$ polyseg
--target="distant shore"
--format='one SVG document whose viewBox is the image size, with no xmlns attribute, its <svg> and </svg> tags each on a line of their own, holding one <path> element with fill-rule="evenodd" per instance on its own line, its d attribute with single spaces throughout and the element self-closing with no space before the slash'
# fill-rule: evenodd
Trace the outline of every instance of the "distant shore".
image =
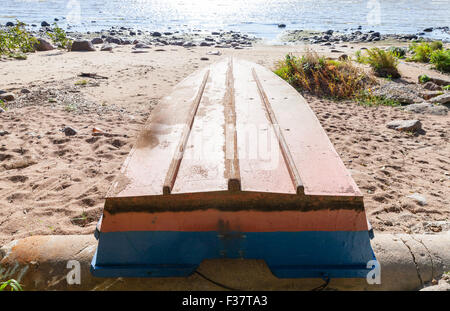
<svg viewBox="0 0 450 311">
<path fill-rule="evenodd" d="M 92 39 L 98 37 L 105 39 L 109 37 L 113 37 L 124 42 L 138 40 L 146 40 L 150 42 L 159 43 L 163 45 L 182 45 L 187 42 L 190 46 L 212 46 L 219 45 L 216 47 L 231 45 L 230 47 L 251 46 L 255 43 L 262 43 L 266 45 L 292 44 L 301 43 L 311 44 L 334 43 L 364 43 L 382 41 L 386 41 L 409 42 L 417 40 L 422 41 L 431 41 L 438 40 L 446 43 L 450 43 L 450 32 L 449 27 L 440 27 L 443 37 L 428 38 L 424 32 L 415 34 L 385 34 L 372 30 L 363 31 L 361 27 L 342 32 L 331 30 L 324 31 L 304 30 L 284 30 L 276 39 L 270 40 L 240 31 L 226 30 L 228 31 L 212 31 L 196 29 L 189 31 L 181 31 L 177 30 L 162 32 L 158 31 L 140 30 L 119 26 L 115 26 L 107 30 L 97 31 L 75 32 L 67 31 L 68 35 L 78 39 Z M 46 27 L 34 33 L 44 32 L 51 27 Z"/>
<path fill-rule="evenodd" d="M 91 40 L 95 39 L 99 42 L 113 43 L 119 45 L 126 45 L 139 43 L 153 44 L 157 46 L 177 46 L 192 47 L 196 46 L 239 49 L 251 47 L 256 44 L 273 45 L 294 45 L 299 44 L 322 45 L 369 43 L 383 42 L 397 43 L 406 43 L 416 41 L 431 41 L 438 40 L 444 43 L 450 43 L 450 31 L 449 27 L 426 28 L 424 32 L 413 34 L 385 34 L 372 30 L 363 30 L 361 26 L 343 32 L 331 30 L 324 31 L 304 30 L 284 30 L 274 39 L 270 40 L 243 32 L 230 30 L 212 31 L 197 29 L 164 31 L 153 31 L 120 26 L 113 26 L 109 29 L 97 31 L 76 31 L 66 30 L 67 36 L 72 39 L 86 39 Z M 26 25 L 27 30 L 34 36 L 40 38 L 48 37 L 48 33 L 53 31 L 53 26 L 44 21 L 41 25 Z M 426 35 L 433 31 L 441 31 L 442 37 L 431 38 Z M 15 24 L 10 22 L 6 25 L 0 25 L 0 29 Z M 280 24 L 278 28 L 284 28 L 285 24 Z"/>
</svg>

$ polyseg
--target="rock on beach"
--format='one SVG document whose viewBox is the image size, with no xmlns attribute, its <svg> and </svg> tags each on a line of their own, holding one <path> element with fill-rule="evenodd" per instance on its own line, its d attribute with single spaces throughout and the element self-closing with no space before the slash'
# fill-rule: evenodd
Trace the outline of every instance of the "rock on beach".
<svg viewBox="0 0 450 311">
<path fill-rule="evenodd" d="M 72 44 L 71 52 L 72 51 L 96 51 L 96 50 L 91 41 L 85 40 L 75 40 Z"/>
<path fill-rule="evenodd" d="M 418 120 L 395 120 L 390 122 L 385 126 L 390 129 L 394 129 L 400 131 L 418 131 L 422 129 L 422 125 L 420 121 Z"/>
<path fill-rule="evenodd" d="M 41 38 L 38 38 L 36 43 L 35 45 L 35 49 L 38 51 L 49 51 L 54 49 L 54 47 L 50 42 L 45 39 Z"/>
</svg>

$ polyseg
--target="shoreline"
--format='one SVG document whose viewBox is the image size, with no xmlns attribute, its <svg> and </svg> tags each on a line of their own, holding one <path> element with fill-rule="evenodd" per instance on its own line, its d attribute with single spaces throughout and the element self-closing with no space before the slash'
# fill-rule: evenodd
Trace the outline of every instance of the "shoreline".
<svg viewBox="0 0 450 311">
<path fill-rule="evenodd" d="M 231 48 L 240 49 L 259 44 L 270 46 L 307 44 L 316 45 L 346 44 L 351 43 L 375 43 L 402 44 L 417 41 L 441 41 L 445 44 L 450 43 L 450 30 L 448 26 L 442 27 L 428 28 L 421 32 L 406 34 L 386 34 L 373 30 L 365 30 L 361 27 L 346 29 L 346 31 L 336 31 L 331 29 L 324 31 L 293 29 L 284 30 L 274 38 L 265 38 L 256 36 L 244 31 L 224 30 L 215 31 L 202 29 L 180 30 L 153 31 L 120 26 L 112 26 L 111 28 L 98 31 L 73 31 L 65 29 L 68 38 L 75 40 L 95 40 L 122 45 L 134 44 L 138 42 L 160 46 L 183 46 L 187 47 L 202 46 L 209 46 L 219 48 Z M 53 28 L 48 22 L 42 22 L 42 26 L 31 27 L 27 24 L 25 28 L 34 37 L 48 39 L 48 32 L 53 32 Z M 434 39 L 426 36 L 437 31 L 442 31 L 442 36 Z M 10 26 L 16 24 L 10 21 L 7 25 L 0 25 L 0 29 Z M 279 24 L 279 29 L 285 29 L 285 24 Z"/>
</svg>

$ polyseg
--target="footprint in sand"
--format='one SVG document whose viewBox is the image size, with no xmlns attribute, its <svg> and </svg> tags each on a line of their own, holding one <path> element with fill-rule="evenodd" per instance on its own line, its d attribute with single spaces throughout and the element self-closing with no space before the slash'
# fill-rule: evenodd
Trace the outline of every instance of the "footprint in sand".
<svg viewBox="0 0 450 311">
<path fill-rule="evenodd" d="M 0 154 L 0 162 L 6 160 L 13 158 L 13 156 L 9 154 Z"/>
<path fill-rule="evenodd" d="M 19 175 L 15 175 L 7 178 L 9 179 L 7 180 L 13 181 L 11 182 L 18 183 L 18 182 L 22 183 L 28 180 L 29 178 L 26 176 Z"/>
</svg>

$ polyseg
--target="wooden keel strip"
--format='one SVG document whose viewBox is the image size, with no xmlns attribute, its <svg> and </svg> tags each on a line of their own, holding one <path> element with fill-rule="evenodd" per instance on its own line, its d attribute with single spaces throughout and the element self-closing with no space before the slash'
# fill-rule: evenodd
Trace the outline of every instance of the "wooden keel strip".
<svg viewBox="0 0 450 311">
<path fill-rule="evenodd" d="M 252 66 L 255 70 L 262 85 L 278 122 L 288 148 L 302 181 L 306 195 L 320 195 L 353 197 L 362 195 L 332 144 L 330 140 L 313 111 L 303 97 L 285 81 L 268 69 L 258 65 L 247 62 L 248 66 Z"/>
<path fill-rule="evenodd" d="M 186 193 L 213 192 L 220 191 L 228 191 L 228 180 L 226 176 L 225 135 L 225 103 L 227 100 L 227 81 L 228 59 L 223 59 L 210 67 L 209 77 L 198 108 L 187 142 L 182 161 L 180 165 L 174 185 L 171 191 L 171 195 Z"/>
<path fill-rule="evenodd" d="M 226 126 L 225 131 L 225 167 L 226 169 L 225 176 L 228 180 L 228 191 L 241 191 L 241 186 L 239 162 L 237 147 L 236 120 L 235 102 L 233 68 L 233 59 L 229 58 L 226 82 L 227 92 L 224 104 L 225 122 Z"/>
<path fill-rule="evenodd" d="M 201 85 L 193 102 L 192 107 L 187 119 L 186 126 L 184 130 L 179 143 L 176 149 L 171 163 L 168 170 L 165 180 L 163 188 L 163 194 L 165 195 L 170 194 L 175 182 L 177 175 L 183 156 L 186 145 L 194 120 L 196 114 L 208 79 L 210 71 L 208 70 L 205 74 Z"/>
<path fill-rule="evenodd" d="M 273 111 L 269 100 L 258 77 L 254 68 L 252 68 L 252 73 L 258 88 L 259 94 L 268 114 L 269 118 L 279 142 L 282 154 L 287 166 L 289 174 L 296 190 L 297 194 L 304 194 L 304 187 L 294 161 L 288 147 L 282 132 L 281 132 L 279 124 Z"/>
<path fill-rule="evenodd" d="M 257 192 L 285 194 L 295 194 L 296 190 L 293 184 L 283 157 L 280 146 L 272 125 L 268 118 L 266 110 L 258 92 L 258 88 L 252 75 L 252 70 L 253 64 L 234 58 L 233 60 L 234 94 L 236 118 L 237 147 L 239 158 L 239 164 L 241 187 L 242 192 Z"/>
</svg>

